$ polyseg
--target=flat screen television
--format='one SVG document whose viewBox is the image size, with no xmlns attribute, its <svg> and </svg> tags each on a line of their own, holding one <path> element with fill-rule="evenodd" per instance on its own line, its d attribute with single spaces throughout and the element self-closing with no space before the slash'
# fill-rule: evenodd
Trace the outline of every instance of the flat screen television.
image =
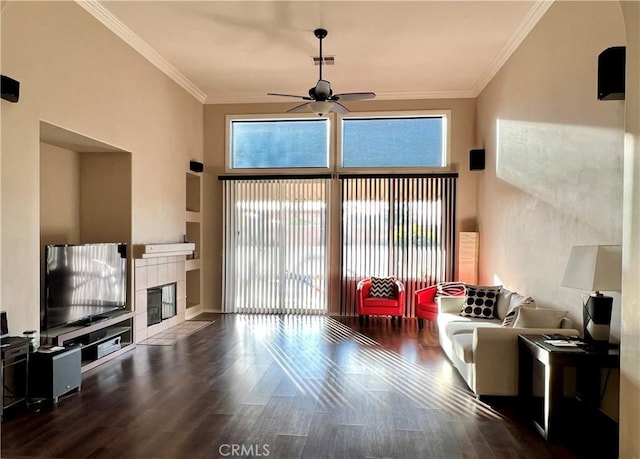
<svg viewBox="0 0 640 459">
<path fill-rule="evenodd" d="M 96 320 L 102 319 L 101 315 L 114 310 L 125 308 L 127 297 L 127 252 L 125 243 L 101 243 L 97 244 L 67 245 L 45 245 L 44 288 L 44 299 L 41 312 L 41 328 L 45 330 L 58 326 L 75 323 L 89 323 Z"/>
</svg>

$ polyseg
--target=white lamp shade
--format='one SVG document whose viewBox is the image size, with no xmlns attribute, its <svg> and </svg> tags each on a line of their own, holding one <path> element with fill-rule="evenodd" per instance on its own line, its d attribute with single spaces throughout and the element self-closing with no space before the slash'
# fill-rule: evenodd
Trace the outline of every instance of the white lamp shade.
<svg viewBox="0 0 640 459">
<path fill-rule="evenodd" d="M 332 111 L 334 104 L 329 101 L 317 101 L 308 104 L 312 112 L 318 116 L 325 116 Z"/>
<path fill-rule="evenodd" d="M 590 291 L 620 291 L 621 285 L 622 259 L 621 245 L 595 245 L 593 246 L 572 246 L 561 286 Z"/>
</svg>

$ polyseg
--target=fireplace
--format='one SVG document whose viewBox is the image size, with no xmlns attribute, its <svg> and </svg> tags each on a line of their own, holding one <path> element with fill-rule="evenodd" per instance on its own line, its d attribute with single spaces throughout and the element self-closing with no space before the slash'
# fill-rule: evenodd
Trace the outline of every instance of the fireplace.
<svg viewBox="0 0 640 459">
<path fill-rule="evenodd" d="M 165 320 L 175 316 L 177 311 L 176 298 L 176 283 L 173 283 L 154 287 L 147 289 L 147 326 L 155 325 Z"/>
</svg>

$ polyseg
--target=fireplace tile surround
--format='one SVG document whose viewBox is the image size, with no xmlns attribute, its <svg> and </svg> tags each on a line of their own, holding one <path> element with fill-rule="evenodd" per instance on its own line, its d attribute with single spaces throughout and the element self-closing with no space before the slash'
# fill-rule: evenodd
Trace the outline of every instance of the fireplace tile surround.
<svg viewBox="0 0 640 459">
<path fill-rule="evenodd" d="M 134 277 L 135 299 L 134 307 L 135 313 L 134 319 L 135 335 L 135 342 L 139 343 L 173 326 L 185 321 L 186 301 L 186 289 L 185 258 L 184 254 L 173 256 L 150 258 L 134 258 Z M 176 300 L 177 315 L 158 324 L 147 326 L 147 289 L 176 282 Z"/>
</svg>

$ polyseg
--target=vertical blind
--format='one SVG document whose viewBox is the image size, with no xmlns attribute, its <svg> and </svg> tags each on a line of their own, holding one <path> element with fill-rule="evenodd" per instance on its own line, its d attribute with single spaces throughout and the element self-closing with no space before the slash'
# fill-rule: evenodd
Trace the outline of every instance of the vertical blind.
<svg viewBox="0 0 640 459">
<path fill-rule="evenodd" d="M 224 243 L 223 308 L 225 312 L 322 314 L 327 312 L 327 217 L 329 180 L 325 178 L 309 179 L 254 179 L 248 180 L 224 180 Z"/>
<path fill-rule="evenodd" d="M 433 176 L 341 176 L 342 222 L 342 273 L 340 287 L 340 311 L 344 316 L 357 314 L 355 293 L 357 281 L 372 276 L 381 277 L 394 276 L 405 284 L 407 304 L 405 311 L 405 317 L 415 317 L 414 291 L 437 282 L 453 280 L 455 256 L 455 212 L 457 173 Z"/>
</svg>

